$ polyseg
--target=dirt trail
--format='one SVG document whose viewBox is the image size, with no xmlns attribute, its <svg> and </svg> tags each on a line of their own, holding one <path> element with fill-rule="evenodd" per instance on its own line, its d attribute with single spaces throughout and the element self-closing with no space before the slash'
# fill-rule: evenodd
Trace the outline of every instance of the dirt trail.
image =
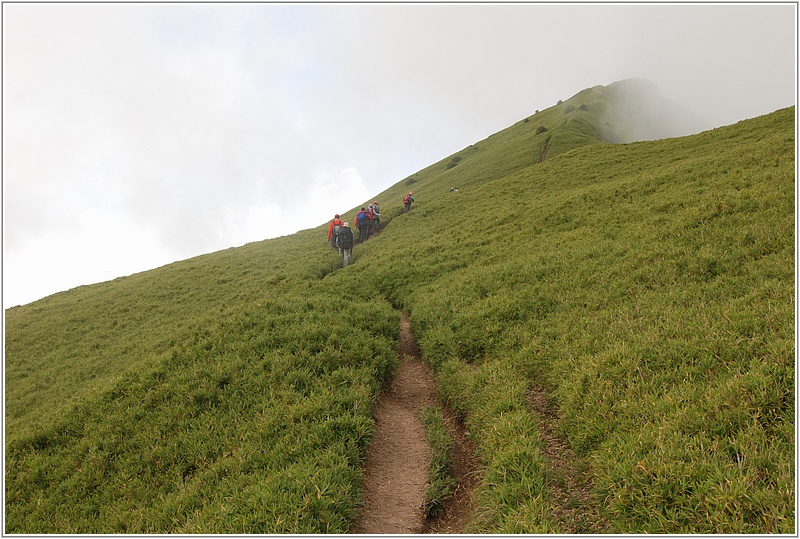
<svg viewBox="0 0 800 539">
<path fill-rule="evenodd" d="M 461 533 L 471 509 L 471 492 L 474 485 L 477 465 L 472 456 L 471 448 L 463 439 L 463 430 L 452 417 L 446 417 L 446 425 L 454 438 L 454 459 L 456 463 L 454 474 L 459 481 L 459 488 L 440 516 L 430 521 L 426 519 L 422 508 L 430 460 L 430 448 L 427 443 L 419 412 L 422 407 L 437 405 L 436 387 L 431 369 L 422 362 L 419 349 L 410 332 L 408 320 L 404 315 L 401 321 L 401 338 L 397 351 L 400 361 L 398 371 L 390 387 L 379 398 L 375 408 L 376 429 L 368 452 L 362 485 L 364 504 L 355 525 L 354 533 L 374 534 Z"/>
<path fill-rule="evenodd" d="M 391 385 L 379 398 L 375 408 L 376 429 L 368 453 L 363 484 L 364 504 L 354 527 L 354 532 L 364 534 L 464 534 L 467 523 L 475 507 L 473 492 L 479 481 L 479 466 L 474 449 L 463 424 L 444 408 L 445 425 L 453 441 L 452 467 L 450 473 L 456 478 L 457 488 L 439 516 L 426 519 L 422 509 L 430 459 L 430 452 L 419 412 L 422 407 L 437 405 L 436 386 L 432 370 L 422 361 L 420 351 L 410 331 L 408 318 L 401 318 L 401 337 L 397 352 L 400 361 L 398 371 Z M 604 533 L 607 523 L 599 516 L 590 496 L 591 486 L 590 471 L 579 463 L 568 443 L 557 434 L 555 427 L 560 419 L 557 408 L 550 403 L 543 388 L 534 386 L 528 393 L 528 404 L 540 416 L 539 430 L 544 440 L 544 452 L 549 461 L 547 471 L 550 494 L 556 508 L 554 515 L 566 534 Z"/>
</svg>

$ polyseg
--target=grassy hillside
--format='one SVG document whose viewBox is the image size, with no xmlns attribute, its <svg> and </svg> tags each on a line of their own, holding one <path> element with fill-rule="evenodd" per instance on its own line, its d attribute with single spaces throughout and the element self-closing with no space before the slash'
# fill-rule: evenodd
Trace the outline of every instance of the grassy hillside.
<svg viewBox="0 0 800 539">
<path fill-rule="evenodd" d="M 195 258 L 107 283 L 80 288 L 6 311 L 6 533 L 347 533 L 358 503 L 358 480 L 371 429 L 370 407 L 383 383 L 392 375 L 400 309 L 408 312 L 425 357 L 437 370 L 442 398 L 465 418 L 485 469 L 471 533 L 549 533 L 570 529 L 548 494 L 562 480 L 549 471 L 531 395 L 542 392 L 559 411 L 558 432 L 574 449 L 591 495 L 586 510 L 599 517 L 579 524 L 582 531 L 613 533 L 794 533 L 794 108 L 689 137 L 621 145 L 607 143 L 609 96 L 600 86 L 528 118 L 413 175 L 379 195 L 387 225 L 383 234 L 356 248 L 352 266 L 341 269 L 320 228 Z M 400 198 L 411 188 L 419 200 L 409 215 L 399 215 Z"/>
<path fill-rule="evenodd" d="M 293 236 L 255 243 L 179 262 L 150 271 L 53 295 L 25 306 L 6 310 L 6 433 L 12 437 L 53 416 L 54 412 L 67 409 L 90 394 L 103 392 L 130 367 L 146 362 L 157 361 L 181 340 L 186 333 L 215 321 L 225 312 L 237 309 L 246 301 L 261 297 L 269 290 L 290 278 L 315 279 L 337 267 L 338 257 L 325 255 L 302 260 L 318 241 L 317 234 L 306 231 Z"/>
<path fill-rule="evenodd" d="M 548 483 L 559 479 L 542 474 L 541 442 L 529 401 L 532 388 L 543 387 L 562 414 L 559 429 L 585 463 L 596 505 L 605 522 L 599 529 L 588 523 L 586 532 L 788 532 L 794 529 L 794 110 L 786 111 L 688 138 L 619 146 L 594 146 L 574 151 L 488 184 L 433 200 L 379 239 L 392 245 L 391 264 L 379 259 L 379 243 L 353 271 L 370 275 L 393 302 L 410 311 L 426 359 L 438 367 L 443 395 L 466 416 L 486 466 L 481 513 L 474 530 L 510 533 L 559 531 L 563 525 L 547 498 Z"/>
</svg>

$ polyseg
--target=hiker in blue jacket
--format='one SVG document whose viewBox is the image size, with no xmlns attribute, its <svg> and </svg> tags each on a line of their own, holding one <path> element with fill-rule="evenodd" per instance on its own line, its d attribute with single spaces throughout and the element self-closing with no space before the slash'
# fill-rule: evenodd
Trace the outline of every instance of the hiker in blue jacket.
<svg viewBox="0 0 800 539">
<path fill-rule="evenodd" d="M 363 206 L 356 216 L 356 225 L 359 231 L 359 243 L 363 243 L 367 239 L 369 232 L 370 220 L 364 207 Z"/>
</svg>

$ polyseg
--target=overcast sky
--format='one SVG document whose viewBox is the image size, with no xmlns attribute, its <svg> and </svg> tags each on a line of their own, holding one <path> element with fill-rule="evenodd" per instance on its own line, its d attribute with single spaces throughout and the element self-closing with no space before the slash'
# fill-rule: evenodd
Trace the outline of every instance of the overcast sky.
<svg viewBox="0 0 800 539">
<path fill-rule="evenodd" d="M 688 108 L 714 126 L 727 125 L 796 104 L 796 4 L 591 4 L 441 4 L 74 4 L 4 3 L 3 11 L 3 303 L 6 308 L 80 285 L 104 281 L 199 255 L 320 225 L 424 167 L 584 89 L 632 77 L 648 79 L 659 87 L 662 95 Z"/>
</svg>

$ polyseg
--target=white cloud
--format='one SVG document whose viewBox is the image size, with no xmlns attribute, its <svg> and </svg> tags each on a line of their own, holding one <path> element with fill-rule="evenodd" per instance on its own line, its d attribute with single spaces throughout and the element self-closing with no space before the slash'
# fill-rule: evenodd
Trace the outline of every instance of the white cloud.
<svg viewBox="0 0 800 539">
<path fill-rule="evenodd" d="M 301 196 L 293 207 L 294 211 L 292 215 L 287 216 L 287 225 L 291 231 L 315 227 L 334 218 L 335 214 L 344 212 L 356 206 L 364 203 L 372 194 L 356 167 L 347 167 L 335 175 L 328 173 L 321 173 L 316 176 L 311 187 L 307 192 L 305 196 Z"/>
<path fill-rule="evenodd" d="M 5 257 L 3 263 L 3 299 L 5 307 L 26 303 L 35 299 L 84 284 L 105 281 L 167 264 L 176 260 L 172 252 L 161 247 L 152 231 L 139 228 L 133 223 L 120 218 L 116 212 L 98 207 L 84 211 L 69 227 L 61 229 L 57 228 L 15 249 L 13 257 Z"/>
</svg>

